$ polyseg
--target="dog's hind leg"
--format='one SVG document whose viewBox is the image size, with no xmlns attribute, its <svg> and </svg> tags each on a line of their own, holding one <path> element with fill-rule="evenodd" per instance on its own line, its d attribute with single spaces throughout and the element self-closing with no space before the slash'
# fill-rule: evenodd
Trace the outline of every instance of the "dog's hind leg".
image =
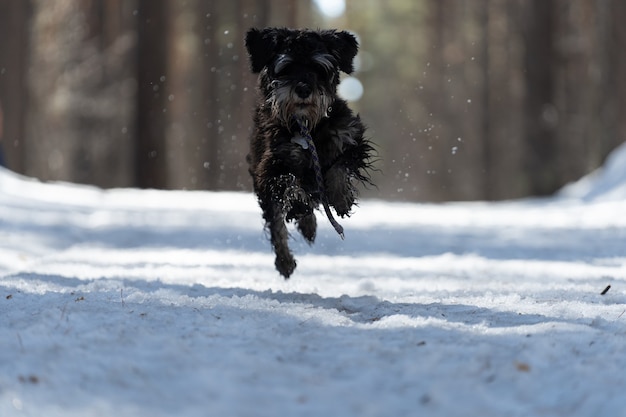
<svg viewBox="0 0 626 417">
<path fill-rule="evenodd" d="M 309 244 L 313 244 L 316 236 L 316 229 L 317 225 L 315 213 L 311 213 L 301 218 L 297 221 L 297 225 L 298 229 L 302 235 Z"/>
<path fill-rule="evenodd" d="M 275 206 L 271 218 L 267 223 L 270 231 L 271 241 L 276 256 L 275 261 L 276 268 L 287 280 L 296 268 L 296 262 L 288 246 L 288 239 L 289 237 L 285 222 L 285 217 L 281 210 L 277 210 Z"/>
</svg>

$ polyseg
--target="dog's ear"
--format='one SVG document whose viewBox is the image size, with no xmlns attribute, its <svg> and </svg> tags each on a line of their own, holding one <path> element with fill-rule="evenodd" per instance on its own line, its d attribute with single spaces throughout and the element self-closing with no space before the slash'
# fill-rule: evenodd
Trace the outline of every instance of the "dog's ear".
<svg viewBox="0 0 626 417">
<path fill-rule="evenodd" d="M 271 60 L 276 53 L 277 45 L 277 37 L 274 29 L 268 28 L 261 30 L 252 27 L 247 33 L 245 39 L 245 45 L 248 52 L 252 73 L 259 73 Z"/>
<path fill-rule="evenodd" d="M 322 31 L 322 38 L 330 52 L 335 58 L 337 60 L 339 69 L 345 73 L 350 74 L 354 71 L 353 60 L 358 51 L 358 43 L 354 35 L 345 31 L 338 32 L 333 30 Z"/>
</svg>

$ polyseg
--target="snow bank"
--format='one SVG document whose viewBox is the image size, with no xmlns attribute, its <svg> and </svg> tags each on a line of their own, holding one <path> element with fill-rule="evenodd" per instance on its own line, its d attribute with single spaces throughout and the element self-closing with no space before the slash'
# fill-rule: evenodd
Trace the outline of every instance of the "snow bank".
<svg viewBox="0 0 626 417">
<path fill-rule="evenodd" d="M 608 156 L 604 166 L 600 168 L 576 182 L 568 185 L 562 189 L 559 195 L 566 198 L 570 198 L 581 199 L 587 201 L 603 201 L 626 200 L 626 143 L 623 143 Z"/>
</svg>

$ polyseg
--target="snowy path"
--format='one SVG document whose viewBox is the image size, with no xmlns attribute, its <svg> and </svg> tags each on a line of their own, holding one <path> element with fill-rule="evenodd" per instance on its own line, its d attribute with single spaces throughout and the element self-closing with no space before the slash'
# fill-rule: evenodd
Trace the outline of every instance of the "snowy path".
<svg viewBox="0 0 626 417">
<path fill-rule="evenodd" d="M 343 221 L 347 239 L 342 242 L 322 217 L 317 245 L 309 247 L 297 238 L 293 243 L 299 265 L 291 281 L 284 282 L 276 272 L 255 199 L 249 194 L 118 190 L 106 191 L 74 185 L 39 184 L 0 170 L 0 416 L 361 416 L 618 416 L 626 414 L 626 199 L 556 199 L 493 204 L 477 203 L 426 205 L 365 201 L 352 218 Z"/>
</svg>

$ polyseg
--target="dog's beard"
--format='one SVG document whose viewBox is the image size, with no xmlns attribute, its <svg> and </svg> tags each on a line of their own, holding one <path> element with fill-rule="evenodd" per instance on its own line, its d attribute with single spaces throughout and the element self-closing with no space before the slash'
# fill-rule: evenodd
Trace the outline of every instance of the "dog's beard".
<svg viewBox="0 0 626 417">
<path fill-rule="evenodd" d="M 303 99 L 296 93 L 294 84 L 290 82 L 283 82 L 276 80 L 273 83 L 273 88 L 269 96 L 266 101 L 270 107 L 273 119 L 280 120 L 284 126 L 291 127 L 294 118 L 307 121 L 309 126 L 313 127 L 319 123 L 323 118 L 328 116 L 328 112 L 332 102 L 332 98 L 330 94 L 326 93 L 322 90 L 315 90 L 307 97 Z"/>
</svg>

